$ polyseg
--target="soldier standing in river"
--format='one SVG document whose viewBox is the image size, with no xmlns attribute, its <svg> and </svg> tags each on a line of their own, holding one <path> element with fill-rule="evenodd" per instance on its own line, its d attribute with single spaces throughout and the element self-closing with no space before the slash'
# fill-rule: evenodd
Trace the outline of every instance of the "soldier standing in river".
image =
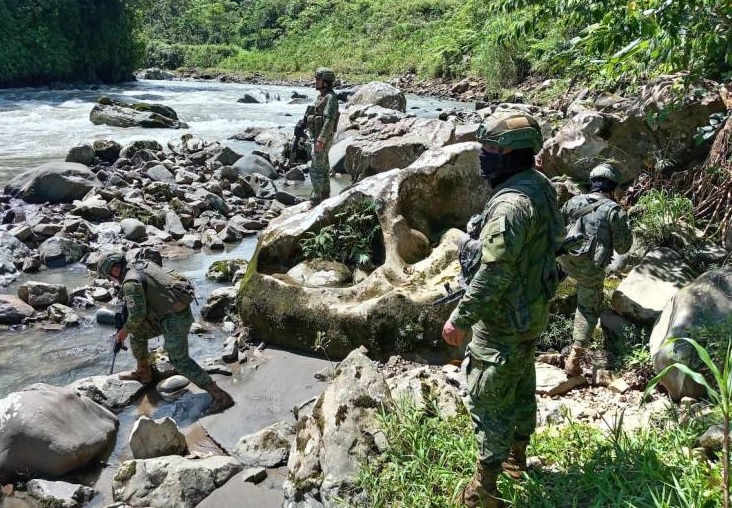
<svg viewBox="0 0 732 508">
<path fill-rule="evenodd" d="M 315 103 L 312 114 L 307 114 L 307 126 L 310 137 L 313 141 L 313 154 L 310 175 L 313 188 L 311 196 L 311 201 L 314 206 L 330 196 L 330 175 L 331 171 L 328 153 L 333 141 L 334 132 L 337 126 L 338 108 L 338 99 L 332 87 L 335 80 L 335 73 L 330 68 L 318 68 L 315 73 L 315 89 L 321 92 Z"/>
<path fill-rule="evenodd" d="M 129 333 L 132 352 L 137 362 L 137 370 L 119 373 L 119 378 L 123 380 L 133 380 L 146 384 L 152 382 L 152 370 L 149 360 L 148 340 L 162 334 L 164 338 L 164 348 L 177 371 L 212 396 L 212 402 L 207 412 L 211 414 L 220 412 L 234 405 L 232 397 L 215 383 L 207 372 L 188 355 L 188 335 L 194 320 L 188 299 L 175 301 L 175 292 L 169 289 L 174 283 L 173 276 L 154 263 L 146 261 L 134 267 L 128 267 L 124 254 L 117 252 L 109 252 L 100 257 L 97 270 L 101 276 L 115 280 L 121 284 L 123 298 L 128 310 L 128 317 L 122 329 L 117 332 L 116 340 L 122 344 Z"/>
<path fill-rule="evenodd" d="M 535 156 L 542 146 L 542 134 L 535 119 L 522 113 L 495 114 L 486 119 L 476 133 L 476 139 L 482 143 L 479 159 L 481 176 L 489 180 L 495 191 L 483 210 L 481 231 L 482 255 L 479 268 L 458 305 L 444 325 L 442 333 L 444 340 L 453 347 L 461 345 L 471 327 L 473 335 L 467 348 L 465 364 L 469 396 L 467 405 L 472 419 L 478 446 L 478 459 L 474 476 L 459 494 L 457 501 L 461 506 L 495 508 L 504 506 L 496 485 L 499 474 L 504 470 L 511 474 L 526 469 L 526 448 L 536 426 L 536 376 L 534 360 L 536 341 L 548 323 L 548 303 L 558 284 L 555 252 L 561 247 L 565 233 L 564 221 L 558 206 L 555 190 L 548 178 L 534 169 Z"/>
</svg>

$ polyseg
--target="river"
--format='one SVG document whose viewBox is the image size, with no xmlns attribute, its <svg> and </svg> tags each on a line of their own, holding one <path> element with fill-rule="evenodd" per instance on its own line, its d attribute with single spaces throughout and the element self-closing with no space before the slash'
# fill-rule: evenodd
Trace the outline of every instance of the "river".
<svg viewBox="0 0 732 508">
<path fill-rule="evenodd" d="M 134 140 L 155 139 L 164 146 L 169 141 L 189 132 L 209 141 L 218 141 L 245 155 L 257 145 L 227 138 L 249 126 L 292 129 L 305 110 L 306 104 L 288 104 L 293 92 L 306 95 L 310 104 L 318 93 L 312 88 L 285 86 L 269 86 L 214 82 L 141 80 L 119 85 L 77 89 L 22 88 L 18 89 L 0 89 L 0 184 L 4 185 L 19 172 L 51 160 L 63 159 L 71 147 L 98 139 L 112 139 L 124 145 Z M 38 382 L 63 385 L 81 377 L 106 373 L 110 359 L 108 339 L 112 329 L 96 324 L 93 309 L 77 311 L 84 319 L 78 328 L 56 331 L 45 331 L 36 327 L 23 327 L 0 331 L 0 398 L 31 383 Z M 89 114 L 96 100 L 103 95 L 125 101 L 147 101 L 171 106 L 190 128 L 185 130 L 122 128 L 91 124 Z M 250 238 L 237 245 L 230 245 L 223 251 L 213 252 L 203 249 L 190 256 L 166 261 L 166 265 L 176 269 L 193 280 L 199 293 L 205 295 L 220 285 L 205 279 L 206 270 L 214 260 L 230 258 L 250 258 L 256 246 L 256 238 Z M 16 294 L 19 285 L 28 280 L 65 284 L 69 290 L 90 283 L 94 275 L 82 263 L 62 268 L 44 269 L 35 274 L 24 275 L 10 286 L 0 289 L 0 293 Z M 190 339 L 191 355 L 199 359 L 216 354 L 225 335 L 218 326 L 211 325 L 207 334 Z M 407 110 L 419 116 L 436 118 L 441 110 L 467 104 L 409 95 L 407 99 Z M 245 93 L 265 92 L 280 99 L 258 105 L 237 102 Z M 129 368 L 134 363 L 129 353 L 121 353 L 114 371 Z M 305 186 L 294 191 L 299 195 L 309 195 L 309 188 Z M 334 181 L 334 191 L 345 184 Z M 194 307 L 194 316 L 201 317 Z"/>
</svg>

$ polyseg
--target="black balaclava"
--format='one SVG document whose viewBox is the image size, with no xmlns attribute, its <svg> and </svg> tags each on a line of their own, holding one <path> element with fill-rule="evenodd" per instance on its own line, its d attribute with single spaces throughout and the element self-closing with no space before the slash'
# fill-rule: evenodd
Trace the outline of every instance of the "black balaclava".
<svg viewBox="0 0 732 508">
<path fill-rule="evenodd" d="M 600 178 L 595 178 L 590 181 L 591 185 L 590 192 L 594 192 L 611 193 L 616 189 L 618 184 L 609 179 L 602 177 L 598 177 Z"/>
<path fill-rule="evenodd" d="M 498 185 L 514 174 L 529 169 L 533 168 L 535 163 L 533 150 L 529 149 L 518 149 L 505 154 L 491 153 L 481 149 L 479 156 L 480 170 L 480 176 L 490 181 L 493 186 Z"/>
</svg>

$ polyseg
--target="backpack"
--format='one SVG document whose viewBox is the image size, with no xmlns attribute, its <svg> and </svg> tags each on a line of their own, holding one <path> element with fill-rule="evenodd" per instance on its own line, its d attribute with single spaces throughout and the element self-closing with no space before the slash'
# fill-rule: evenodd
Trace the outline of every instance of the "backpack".
<svg viewBox="0 0 732 508">
<path fill-rule="evenodd" d="M 558 253 L 561 255 L 568 255 L 576 257 L 584 256 L 593 259 L 597 243 L 598 222 L 593 216 L 598 209 L 609 201 L 612 201 L 605 198 L 599 198 L 571 212 L 566 218 L 566 230 L 565 239 Z"/>
<path fill-rule="evenodd" d="M 173 270 L 169 271 L 164 270 L 154 262 L 145 261 L 136 263 L 134 269 L 130 271 L 127 278 L 140 281 L 145 290 L 148 309 L 159 316 L 181 311 L 190 305 L 195 299 L 195 288 L 191 281 Z"/>
<path fill-rule="evenodd" d="M 482 251 L 482 241 L 479 239 L 484 218 L 482 214 L 475 214 L 469 220 L 467 226 L 467 234 L 463 235 L 458 243 L 458 259 L 461 269 L 458 281 L 461 288 L 466 288 L 479 269 L 481 263 Z"/>
</svg>

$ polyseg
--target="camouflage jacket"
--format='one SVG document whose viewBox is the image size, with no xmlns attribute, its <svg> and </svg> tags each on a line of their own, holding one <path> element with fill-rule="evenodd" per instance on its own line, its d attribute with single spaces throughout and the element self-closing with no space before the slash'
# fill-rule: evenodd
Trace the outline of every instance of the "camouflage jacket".
<svg viewBox="0 0 732 508">
<path fill-rule="evenodd" d="M 338 115 L 338 99 L 333 89 L 329 89 L 322 95 L 318 96 L 314 106 L 313 114 L 307 116 L 307 125 L 311 138 L 315 141 L 321 141 L 325 146 L 332 141 L 334 132 L 337 126 L 335 125 Z"/>
<path fill-rule="evenodd" d="M 482 242 L 481 266 L 468 287 L 465 294 L 449 319 L 457 328 L 467 329 L 472 326 L 474 334 L 470 350 L 481 357 L 490 343 L 521 342 L 535 339 L 544 329 L 548 320 L 548 302 L 555 292 L 558 282 L 555 253 L 561 246 L 564 239 L 565 227 L 552 184 L 544 175 L 532 169 L 515 174 L 498 187 L 486 206 L 480 238 Z"/>
<path fill-rule="evenodd" d="M 565 203 L 561 210 L 567 222 L 579 210 L 588 205 L 599 200 L 603 201 L 595 210 L 579 218 L 581 222 L 581 229 L 588 238 L 589 246 L 586 253 L 580 256 L 564 255 L 560 258 L 563 267 L 571 277 L 575 271 L 599 271 L 604 273 L 604 269 L 610 262 L 614 251 L 619 254 L 623 254 L 629 251 L 633 241 L 632 233 L 628 224 L 627 214 L 619 204 L 600 193 L 591 193 L 575 196 Z"/>
</svg>

